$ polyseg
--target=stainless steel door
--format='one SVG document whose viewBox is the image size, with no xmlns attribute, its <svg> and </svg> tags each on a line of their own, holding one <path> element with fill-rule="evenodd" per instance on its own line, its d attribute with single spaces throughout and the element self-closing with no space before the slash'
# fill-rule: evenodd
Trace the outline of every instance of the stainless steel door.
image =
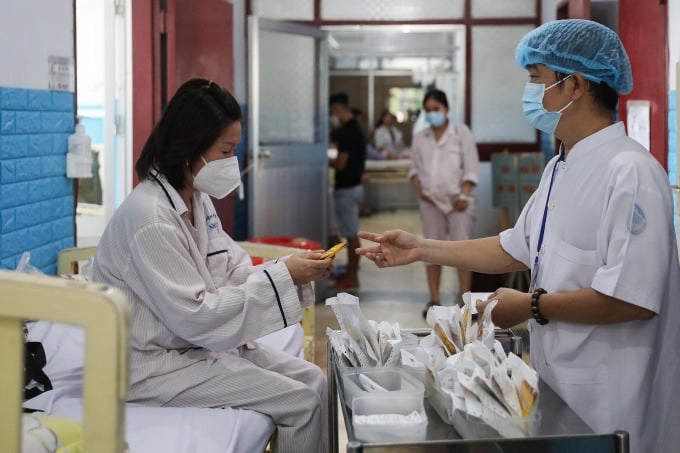
<svg viewBox="0 0 680 453">
<path fill-rule="evenodd" d="M 327 101 L 328 71 L 326 33 L 314 27 L 263 19 L 252 15 L 249 19 L 249 91 L 248 124 L 249 161 L 252 166 L 248 177 L 249 213 L 249 236 L 301 236 L 325 243 L 328 182 L 327 143 Z"/>
</svg>

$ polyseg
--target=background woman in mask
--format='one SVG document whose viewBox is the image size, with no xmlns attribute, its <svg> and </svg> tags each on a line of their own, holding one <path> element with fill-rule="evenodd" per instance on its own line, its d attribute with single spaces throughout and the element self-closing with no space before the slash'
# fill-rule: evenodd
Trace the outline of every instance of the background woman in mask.
<svg viewBox="0 0 680 453">
<path fill-rule="evenodd" d="M 303 307 L 314 303 L 314 295 L 309 282 L 326 278 L 332 269 L 331 260 L 321 260 L 318 252 L 303 253 L 253 267 L 249 257 L 223 230 L 210 197 L 223 198 L 240 185 L 238 161 L 234 153 L 241 137 L 241 112 L 237 102 L 228 91 L 205 79 L 193 79 L 183 84 L 169 103 L 147 141 L 135 166 L 140 182 L 114 214 L 99 243 L 94 266 L 94 280 L 120 288 L 127 297 L 133 312 L 131 366 L 131 380 L 127 400 L 147 405 L 246 408 L 270 415 L 278 430 L 274 445 L 275 451 L 324 451 L 326 447 L 326 382 L 322 371 L 313 364 L 255 342 L 260 337 L 301 321 Z"/>
<path fill-rule="evenodd" d="M 470 238 L 474 212 L 474 199 L 471 192 L 479 179 L 479 159 L 476 145 L 468 127 L 463 124 L 455 124 L 448 119 L 449 106 L 446 95 L 443 91 L 435 89 L 424 95 L 423 106 L 429 126 L 415 135 L 412 145 L 412 163 L 409 175 L 419 196 L 419 203 L 423 237 L 428 239 L 449 240 L 465 240 Z M 441 275 L 441 266 L 428 264 L 426 268 L 430 300 L 423 311 L 423 317 L 431 306 L 441 304 L 439 291 Z M 458 269 L 459 289 L 461 294 L 471 289 L 471 271 Z"/>
</svg>

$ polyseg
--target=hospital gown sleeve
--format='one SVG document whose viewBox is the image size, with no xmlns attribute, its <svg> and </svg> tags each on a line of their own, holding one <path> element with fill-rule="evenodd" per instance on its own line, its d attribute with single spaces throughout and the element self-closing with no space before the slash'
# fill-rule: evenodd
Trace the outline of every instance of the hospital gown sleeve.
<svg viewBox="0 0 680 453">
<path fill-rule="evenodd" d="M 146 226 L 134 234 L 131 246 L 131 257 L 124 274 L 127 283 L 166 326 L 178 336 L 195 345 L 216 351 L 231 349 L 302 320 L 302 308 L 299 301 L 298 290 L 293 283 L 285 263 L 281 262 L 271 265 L 264 271 L 251 273 L 245 281 L 226 285 L 211 291 L 207 289 L 205 281 L 191 255 L 185 238 L 177 235 L 177 230 L 170 225 L 155 223 Z"/>
<path fill-rule="evenodd" d="M 608 190 L 610 194 L 603 209 L 601 225 L 597 240 L 599 254 L 603 255 L 605 264 L 597 270 L 591 285 L 593 289 L 605 294 L 659 313 L 666 285 L 667 274 L 673 255 L 671 247 L 675 247 L 672 213 L 672 200 L 665 174 L 649 156 L 627 153 L 628 157 L 620 155 L 615 169 L 611 173 Z"/>
<path fill-rule="evenodd" d="M 260 272 L 283 261 L 285 262 L 286 257 L 266 262 L 257 266 L 252 266 L 252 259 L 244 249 L 243 249 L 230 238 L 228 238 L 234 257 L 234 262 L 238 263 L 230 269 L 229 280 L 238 284 L 243 283 L 248 279 L 253 272 Z M 312 284 L 308 284 L 298 285 L 297 288 L 299 301 L 304 308 L 314 304 L 316 296 Z"/>
</svg>

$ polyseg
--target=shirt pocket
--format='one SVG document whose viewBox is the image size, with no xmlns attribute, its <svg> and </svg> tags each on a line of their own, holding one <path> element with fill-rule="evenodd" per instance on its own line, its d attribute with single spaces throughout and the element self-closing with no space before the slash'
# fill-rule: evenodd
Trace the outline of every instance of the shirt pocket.
<svg viewBox="0 0 680 453">
<path fill-rule="evenodd" d="M 606 365 L 601 365 L 590 367 L 575 367 L 552 365 L 551 370 L 555 384 L 555 390 L 568 405 L 595 431 L 603 431 L 611 429 L 610 424 L 610 410 L 608 372 Z"/>
<path fill-rule="evenodd" d="M 575 246 L 563 240 L 559 240 L 556 249 L 556 254 L 568 261 L 575 264 L 590 266 L 597 266 L 598 262 L 597 254 L 597 250 L 586 250 Z"/>
<path fill-rule="evenodd" d="M 217 288 L 225 285 L 227 280 L 227 270 L 232 257 L 231 251 L 229 247 L 229 243 L 226 238 L 218 237 L 213 237 L 208 240 L 206 263 L 214 284 Z"/>
<path fill-rule="evenodd" d="M 596 250 L 588 250 L 582 249 L 560 239 L 556 244 L 555 249 L 553 254 L 554 262 L 550 269 L 544 269 L 545 274 L 544 278 L 554 279 L 548 286 L 551 288 L 559 288 L 560 291 L 571 291 L 590 287 L 594 276 L 601 263 Z"/>
</svg>

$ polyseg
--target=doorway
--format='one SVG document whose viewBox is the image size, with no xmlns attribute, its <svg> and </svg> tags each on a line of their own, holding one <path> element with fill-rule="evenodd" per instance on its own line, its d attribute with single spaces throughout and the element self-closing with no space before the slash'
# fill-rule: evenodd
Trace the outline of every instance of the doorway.
<svg viewBox="0 0 680 453">
<path fill-rule="evenodd" d="M 92 177 L 78 179 L 76 215 L 76 246 L 93 246 L 97 244 L 109 219 L 131 189 L 131 162 L 129 141 L 131 96 L 130 65 L 130 9 L 127 0 L 106 1 L 102 0 L 76 0 L 76 40 L 77 104 L 76 109 L 77 121 L 84 126 L 92 141 Z"/>
<path fill-rule="evenodd" d="M 425 125 L 420 116 L 422 98 L 427 90 L 437 87 L 446 93 L 450 103 L 450 116 L 453 121 L 460 122 L 464 121 L 465 59 L 465 27 L 460 25 L 420 25 L 398 26 L 338 26 L 322 27 L 328 32 L 329 52 L 329 93 L 344 92 L 348 94 L 351 103 L 360 113 L 358 119 L 368 133 L 374 128 L 382 112 L 388 110 L 397 117 L 397 126 L 403 134 L 404 144 L 409 147 L 412 135 Z"/>
<path fill-rule="evenodd" d="M 248 193 L 249 237 L 274 236 L 298 236 L 326 243 L 327 146 L 326 134 L 327 102 L 327 57 L 326 34 L 315 27 L 270 20 L 251 16 L 249 20 L 249 75 L 248 136 Z"/>
</svg>

